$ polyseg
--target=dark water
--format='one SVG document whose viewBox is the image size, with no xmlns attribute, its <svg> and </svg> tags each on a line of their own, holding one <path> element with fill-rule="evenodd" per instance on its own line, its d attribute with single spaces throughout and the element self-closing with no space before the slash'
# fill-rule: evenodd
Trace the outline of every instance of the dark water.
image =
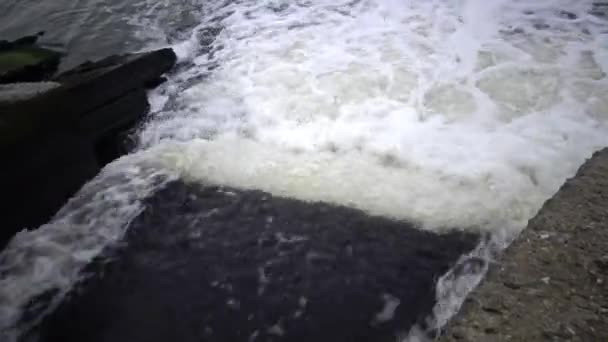
<svg viewBox="0 0 608 342">
<path fill-rule="evenodd" d="M 71 296 L 30 336 L 44 342 L 215 341 L 393 341 L 415 323 L 423 324 L 435 304 L 434 281 L 443 275 L 460 255 L 471 250 L 477 244 L 477 235 L 457 232 L 441 235 L 418 230 L 405 223 L 367 215 L 357 210 L 320 203 L 309 203 L 277 197 L 260 191 L 243 191 L 173 182 L 147 201 L 145 212 L 132 223 L 123 244 L 110 249 L 86 269 L 90 276 L 73 291 Z"/>
<path fill-rule="evenodd" d="M 69 68 L 87 60 L 99 59 L 109 55 L 137 51 L 145 47 L 166 45 L 177 39 L 193 25 L 197 7 L 187 1 L 170 2 L 164 1 L 83 0 L 72 1 L 67 0 L 5 0 L 0 3 L 0 39 L 10 40 L 44 31 L 46 35 L 39 41 L 44 45 L 67 52 L 61 68 Z"/>
</svg>

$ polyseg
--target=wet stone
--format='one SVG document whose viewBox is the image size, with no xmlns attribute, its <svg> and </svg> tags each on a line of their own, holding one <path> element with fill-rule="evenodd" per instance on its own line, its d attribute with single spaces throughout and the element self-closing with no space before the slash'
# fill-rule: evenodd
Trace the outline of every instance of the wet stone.
<svg viewBox="0 0 608 342">
<path fill-rule="evenodd" d="M 459 256 L 475 247 L 479 236 L 455 231 L 440 235 L 415 229 L 411 224 L 368 215 L 358 210 L 321 203 L 305 202 L 273 196 L 264 192 L 202 187 L 177 181 L 170 184 L 147 201 L 146 210 L 131 224 L 123 244 L 108 249 L 85 269 L 86 279 L 73 289 L 67 299 L 30 334 L 40 342 L 225 341 L 391 341 L 430 314 L 435 303 L 435 281 L 451 267 Z"/>
</svg>

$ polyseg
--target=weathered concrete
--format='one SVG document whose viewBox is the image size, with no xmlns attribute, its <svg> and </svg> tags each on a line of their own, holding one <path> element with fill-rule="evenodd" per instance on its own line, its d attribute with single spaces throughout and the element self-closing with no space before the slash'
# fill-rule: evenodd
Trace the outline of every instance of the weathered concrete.
<svg viewBox="0 0 608 342">
<path fill-rule="evenodd" d="M 478 235 L 456 231 L 440 235 L 414 228 L 411 224 L 367 215 L 359 210 L 322 203 L 313 203 L 278 197 L 264 192 L 202 186 L 175 181 L 146 202 L 146 210 L 131 225 L 122 244 L 106 251 L 86 268 L 87 279 L 73 290 L 70 296 L 29 337 L 37 336 L 39 342 L 65 342 L 266 341 L 358 341 L 391 342 L 430 313 L 435 301 L 434 286 L 436 279 L 449 269 L 462 253 L 470 251 L 478 243 Z M 41 296 L 41 303 L 32 302 L 31 308 L 40 308 L 47 296 Z"/>
<path fill-rule="evenodd" d="M 506 251 L 479 287 L 467 299 L 461 311 L 448 327 L 446 335 L 439 339 L 443 342 L 464 341 L 608 341 L 608 148 L 597 153 L 580 168 L 576 176 L 566 182 L 555 196 L 547 202 L 522 234 Z"/>
</svg>

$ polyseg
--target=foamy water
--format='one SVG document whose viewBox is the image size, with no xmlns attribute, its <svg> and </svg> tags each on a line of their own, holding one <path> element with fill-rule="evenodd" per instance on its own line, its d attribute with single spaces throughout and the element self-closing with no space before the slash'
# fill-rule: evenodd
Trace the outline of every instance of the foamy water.
<svg viewBox="0 0 608 342">
<path fill-rule="evenodd" d="M 169 85 L 154 95 L 159 106 L 165 105 L 139 135 L 143 148 L 180 141 L 165 165 L 182 173 L 184 177 L 246 188 L 257 188 L 292 197 L 351 205 L 374 213 L 418 222 L 425 229 L 455 227 L 494 231 L 503 228 L 515 236 L 539 207 L 594 150 L 606 145 L 607 85 L 601 63 L 606 47 L 602 23 L 585 12 L 592 4 L 579 2 L 576 9 L 567 1 L 524 2 L 448 1 L 405 2 L 401 1 L 306 1 L 296 5 L 289 2 L 242 2 L 214 9 L 190 40 L 177 46 L 181 56 L 194 64 L 176 76 Z M 208 47 L 200 45 L 211 27 L 221 32 Z"/>
<path fill-rule="evenodd" d="M 517 235 L 540 207 L 592 152 L 608 144 L 608 22 L 589 14 L 592 1 L 408 1 L 384 0 L 322 1 L 206 1 L 200 7 L 200 22 L 189 38 L 174 46 L 183 64 L 165 85 L 151 94 L 154 113 L 139 134 L 141 151 L 112 164 L 49 224 L 39 230 L 21 233 L 2 254 L 3 277 L 0 283 L 0 330 L 12 327 L 24 302 L 48 288 L 68 289 L 80 268 L 106 245 L 119 239 L 128 223 L 141 209 L 141 200 L 160 186 L 159 175 L 265 191 L 305 200 L 319 200 L 356 207 L 375 214 L 416 222 L 420 228 L 439 231 L 453 227 L 493 233 L 499 247 Z M 479 277 L 460 282 L 449 274 L 439 283 L 436 325 L 442 325 Z M 132 22 L 161 23 L 158 27 L 145 29 L 158 45 L 163 20 L 150 20 L 151 11 Z M 90 195 L 96 183 L 105 186 L 104 192 Z M 80 214 L 92 211 L 95 217 Z"/>
</svg>

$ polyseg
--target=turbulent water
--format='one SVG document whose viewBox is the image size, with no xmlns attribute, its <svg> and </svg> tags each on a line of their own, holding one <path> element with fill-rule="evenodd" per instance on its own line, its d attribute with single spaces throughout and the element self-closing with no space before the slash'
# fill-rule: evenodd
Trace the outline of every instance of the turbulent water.
<svg viewBox="0 0 608 342">
<path fill-rule="evenodd" d="M 146 1 L 130 6 L 130 15 L 116 10 L 107 17 L 129 28 L 128 39 L 138 46 L 170 45 L 177 51 L 181 64 L 164 85 L 150 94 L 153 112 L 138 134 L 139 150 L 109 165 L 46 225 L 37 230 L 21 232 L 0 256 L 0 328 L 10 337 L 25 302 L 53 287 L 65 293 L 77 278 L 78 270 L 107 245 L 119 240 L 130 222 L 142 209 L 141 201 L 172 178 L 265 191 L 284 196 L 347 205 L 372 213 L 417 223 L 421 229 L 441 231 L 451 227 L 491 233 L 502 244 L 514 238 L 541 206 L 592 152 L 608 144 L 608 21 L 593 12 L 592 1 L 545 0 L 541 1 L 410 1 L 382 0 L 218 1 Z M 440 292 L 453 282 L 440 283 Z"/>
</svg>

